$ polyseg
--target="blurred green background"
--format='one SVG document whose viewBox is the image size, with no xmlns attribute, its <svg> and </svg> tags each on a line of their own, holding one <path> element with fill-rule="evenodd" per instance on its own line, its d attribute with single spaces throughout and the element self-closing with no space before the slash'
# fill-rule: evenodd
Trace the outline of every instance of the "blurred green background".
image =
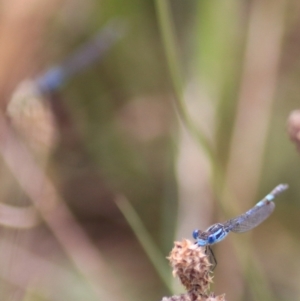
<svg viewBox="0 0 300 301">
<path fill-rule="evenodd" d="M 191 239 L 193 228 L 205 229 L 213 223 L 226 220 L 250 208 L 279 183 L 288 183 L 291 188 L 276 200 L 276 210 L 268 220 L 251 232 L 239 235 L 233 234 L 213 248 L 218 261 L 212 290 L 217 294 L 226 293 L 227 300 L 297 300 L 300 296 L 299 226 L 300 198 L 299 174 L 300 160 L 297 150 L 288 137 L 286 126 L 290 112 L 299 108 L 300 79 L 300 2 L 293 0 L 254 0 L 248 1 L 226 0 L 158 0 L 154 1 L 76 0 L 46 1 L 42 4 L 35 0 L 17 1 L 1 0 L 0 5 L 0 92 L 3 111 L 23 80 L 37 78 L 49 68 L 62 62 L 79 47 L 85 44 L 112 20 L 119 22 L 115 30 L 120 36 L 99 59 L 67 81 L 58 89 L 41 97 L 53 110 L 58 139 L 44 168 L 68 209 L 76 218 L 76 223 L 97 249 L 103 263 L 102 282 L 97 282 L 98 291 L 89 283 L 95 281 L 84 274 L 46 220 L 29 229 L 0 226 L 0 300 L 42 301 L 121 300 L 159 300 L 164 296 L 183 292 L 183 287 L 174 279 L 166 258 L 172 248 L 174 240 Z M 5 164 L 1 164 L 1 203 L 24 206 L 32 203 L 12 177 Z M 43 126 L 43 118 L 30 128 L 31 133 Z M 89 258 L 88 251 L 80 257 Z M 21 116 L 35 113 L 24 111 Z M 76 236 L 72 248 L 76 250 Z"/>
</svg>

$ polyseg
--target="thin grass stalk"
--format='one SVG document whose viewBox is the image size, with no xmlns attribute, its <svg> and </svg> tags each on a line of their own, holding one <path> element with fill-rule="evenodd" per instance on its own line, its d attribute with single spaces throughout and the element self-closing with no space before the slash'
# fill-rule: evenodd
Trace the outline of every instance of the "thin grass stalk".
<svg viewBox="0 0 300 301">
<path fill-rule="evenodd" d="M 161 33 L 162 41 L 164 48 L 169 69 L 169 71 L 174 91 L 175 104 L 177 109 L 177 112 L 183 122 L 188 129 L 190 133 L 194 136 L 205 152 L 210 161 L 212 162 L 216 160 L 213 148 L 206 136 L 202 131 L 198 129 L 189 116 L 188 111 L 185 104 L 184 93 L 184 81 L 181 75 L 182 74 L 180 64 L 180 57 L 177 50 L 178 48 L 178 44 L 176 40 L 174 26 L 171 15 L 171 11 L 168 0 L 156 0 L 155 2 L 158 19 Z"/>
<path fill-rule="evenodd" d="M 152 263 L 159 275 L 162 281 L 171 293 L 173 292 L 169 270 L 169 267 L 165 258 L 158 248 L 148 232 L 145 227 L 142 221 L 128 200 L 124 196 L 120 195 L 116 197 L 115 202 L 127 221 L 133 231 L 148 257 Z"/>
<path fill-rule="evenodd" d="M 284 25 L 285 0 L 281 0 L 271 4 L 272 5 L 259 1 L 254 1 L 252 7 L 249 23 L 249 30 L 247 39 L 243 72 L 236 115 L 233 132 L 231 139 L 230 146 L 229 157 L 226 170 L 224 186 L 236 192 L 238 200 L 242 195 L 244 203 L 249 203 L 253 200 L 257 193 L 263 164 L 263 160 L 272 113 L 281 51 L 281 43 Z"/>
</svg>

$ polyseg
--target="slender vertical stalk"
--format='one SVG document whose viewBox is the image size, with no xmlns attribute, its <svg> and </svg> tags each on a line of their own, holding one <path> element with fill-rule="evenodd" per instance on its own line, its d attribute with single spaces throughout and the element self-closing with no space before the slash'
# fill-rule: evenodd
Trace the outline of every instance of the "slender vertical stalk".
<svg viewBox="0 0 300 301">
<path fill-rule="evenodd" d="M 176 40 L 173 22 L 171 16 L 171 10 L 168 3 L 168 0 L 156 0 L 155 2 L 156 6 L 158 19 L 160 26 L 161 34 L 167 61 L 174 91 L 174 95 L 176 103 L 177 111 L 181 119 L 190 132 L 197 140 L 201 146 L 204 150 L 211 162 L 212 162 L 216 159 L 215 156 L 214 151 L 210 143 L 204 133 L 199 130 L 192 121 L 188 113 L 185 102 L 184 95 L 184 83 L 183 79 L 181 75 L 180 61 L 177 49 L 178 49 L 177 41 Z"/>
</svg>

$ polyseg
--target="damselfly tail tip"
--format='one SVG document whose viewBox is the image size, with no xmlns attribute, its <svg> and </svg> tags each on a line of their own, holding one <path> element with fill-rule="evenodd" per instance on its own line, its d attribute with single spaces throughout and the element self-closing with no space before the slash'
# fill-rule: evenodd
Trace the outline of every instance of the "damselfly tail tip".
<svg viewBox="0 0 300 301">
<path fill-rule="evenodd" d="M 279 186 L 278 184 L 270 194 L 271 195 L 274 197 L 278 195 L 284 191 L 288 189 L 289 185 L 287 184 L 279 184 Z"/>
<path fill-rule="evenodd" d="M 284 191 L 288 189 L 289 187 L 289 185 L 287 184 L 280 184 L 276 187 L 281 191 Z"/>
</svg>

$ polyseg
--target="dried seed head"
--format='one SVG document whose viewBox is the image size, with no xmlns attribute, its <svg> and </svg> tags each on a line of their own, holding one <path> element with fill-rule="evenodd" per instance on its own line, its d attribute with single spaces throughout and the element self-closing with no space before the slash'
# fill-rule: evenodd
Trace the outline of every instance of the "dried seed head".
<svg viewBox="0 0 300 301">
<path fill-rule="evenodd" d="M 54 115 L 51 109 L 50 104 L 43 99 L 36 89 L 34 82 L 28 81 L 24 81 L 15 91 L 7 107 L 7 116 L 10 118 L 11 124 L 19 136 L 31 151 L 40 164 L 45 165 L 47 162 L 51 153 L 56 146 L 58 141 L 58 131 Z"/>
<path fill-rule="evenodd" d="M 296 146 L 298 151 L 300 151 L 300 110 L 295 110 L 291 112 L 288 118 L 287 124 L 287 128 L 288 134 L 292 142 L 294 142 Z"/>
<path fill-rule="evenodd" d="M 212 294 L 208 296 L 200 296 L 200 295 L 196 297 L 191 295 L 187 293 L 188 294 L 184 294 L 177 296 L 165 297 L 161 300 L 164 301 L 226 301 L 225 299 L 225 295 L 215 296 Z"/>
<path fill-rule="evenodd" d="M 184 240 L 180 242 L 175 242 L 175 245 L 170 254 L 168 258 L 173 269 L 173 275 L 174 277 L 178 276 L 180 280 L 187 290 L 190 295 L 199 296 L 204 296 L 207 292 L 212 281 L 212 277 L 210 274 L 210 269 L 211 265 L 209 261 L 208 257 L 205 253 L 205 249 L 196 245 L 192 242 L 188 240 Z"/>
</svg>

